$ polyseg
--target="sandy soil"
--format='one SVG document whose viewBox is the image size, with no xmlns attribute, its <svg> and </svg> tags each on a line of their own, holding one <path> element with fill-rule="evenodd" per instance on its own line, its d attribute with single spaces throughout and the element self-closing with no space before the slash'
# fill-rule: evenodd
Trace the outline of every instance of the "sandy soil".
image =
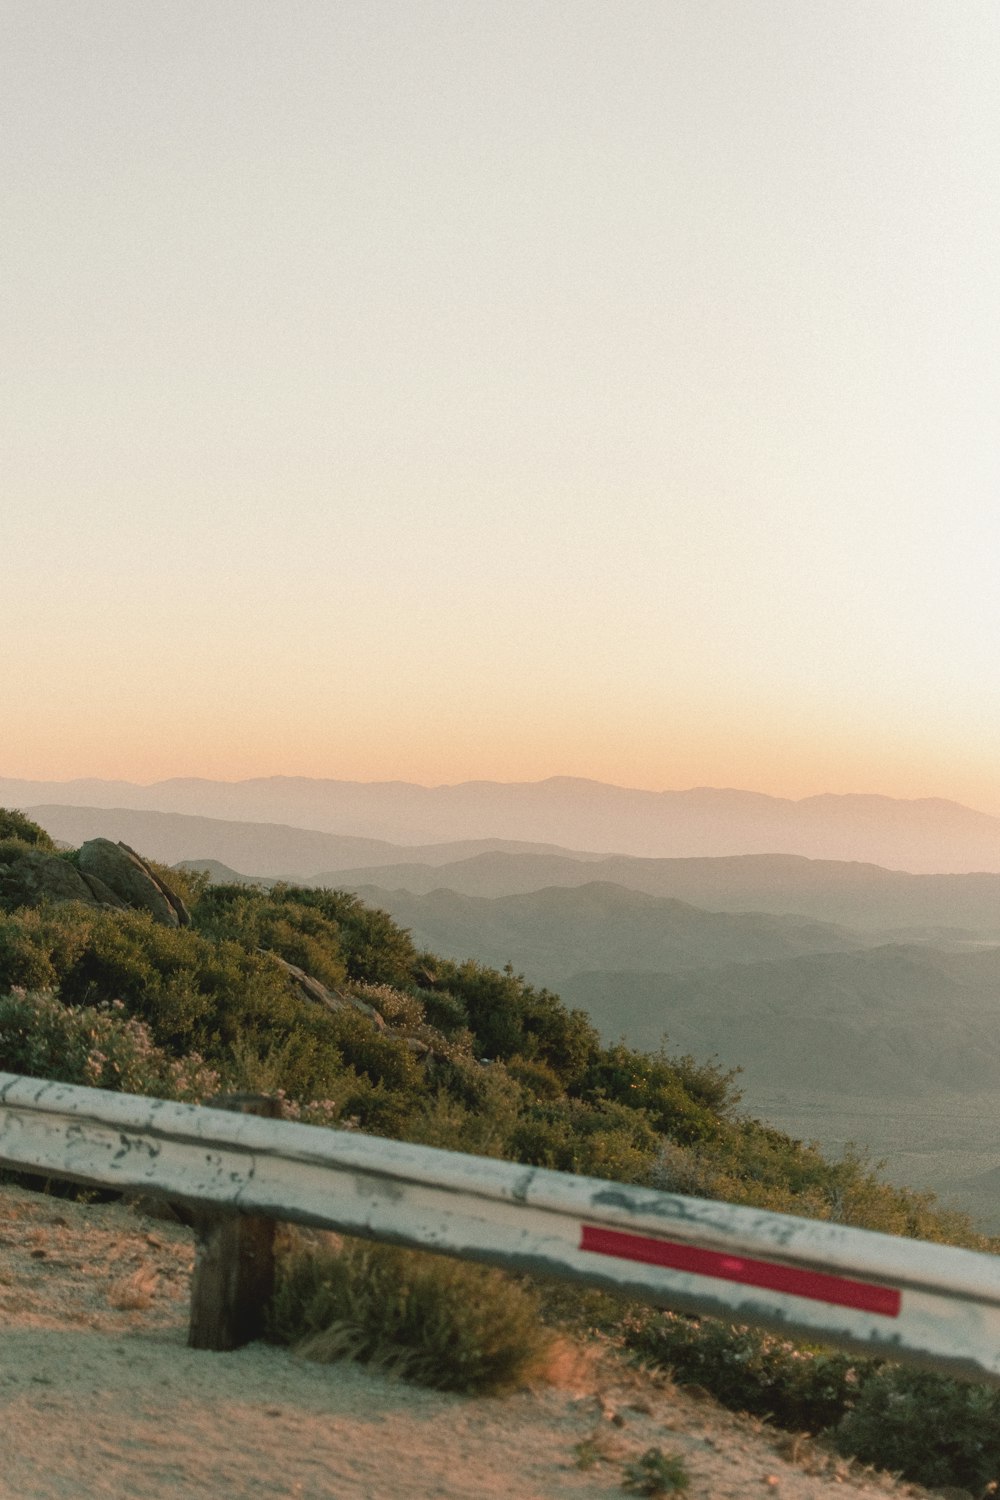
<svg viewBox="0 0 1000 1500">
<path fill-rule="evenodd" d="M 828 1500 L 832 1496 L 924 1496 L 924 1491 L 836 1460 L 804 1439 L 789 1438 L 628 1368 L 614 1357 L 567 1348 L 555 1362 L 547 1384 L 503 1398 L 473 1399 L 431 1393 L 351 1365 L 318 1366 L 261 1343 L 230 1355 L 194 1352 L 185 1347 L 191 1236 L 181 1227 L 119 1205 L 78 1205 L 3 1186 L 0 1191 L 0 1492 L 4 1500 L 184 1500 L 191 1495 L 233 1500 L 260 1494 L 304 1500 L 462 1500 L 479 1496 L 519 1500 L 621 1496 L 624 1464 L 653 1446 L 681 1454 L 692 1477 L 690 1500 L 739 1500 L 770 1493 L 792 1500 Z"/>
</svg>

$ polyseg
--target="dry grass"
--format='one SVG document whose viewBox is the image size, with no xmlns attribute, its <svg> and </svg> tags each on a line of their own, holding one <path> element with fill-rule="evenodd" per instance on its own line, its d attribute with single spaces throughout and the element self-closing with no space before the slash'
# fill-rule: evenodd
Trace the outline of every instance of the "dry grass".
<svg viewBox="0 0 1000 1500">
<path fill-rule="evenodd" d="M 151 1267 L 143 1266 L 131 1274 L 114 1280 L 108 1285 L 107 1298 L 109 1305 L 117 1311 L 144 1311 L 151 1307 L 159 1280 L 158 1273 Z"/>
<path fill-rule="evenodd" d="M 307 1358 L 321 1362 L 347 1358 L 371 1364 L 382 1370 L 434 1388 L 483 1393 L 512 1389 L 544 1371 L 554 1339 L 541 1323 L 537 1296 L 496 1270 L 389 1245 L 346 1241 L 338 1252 L 310 1247 L 286 1256 L 280 1265 L 273 1315 L 273 1332 Z"/>
</svg>

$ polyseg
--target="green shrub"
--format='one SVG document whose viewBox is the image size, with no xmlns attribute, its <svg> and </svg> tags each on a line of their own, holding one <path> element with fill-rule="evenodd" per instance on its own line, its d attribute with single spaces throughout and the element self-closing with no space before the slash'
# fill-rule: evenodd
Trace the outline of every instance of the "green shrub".
<svg viewBox="0 0 1000 1500">
<path fill-rule="evenodd" d="M 714 1140 L 720 1136 L 722 1121 L 718 1108 L 706 1102 L 711 1092 L 709 1081 L 715 1075 L 719 1097 L 728 1099 L 727 1082 L 731 1075 L 722 1073 L 709 1064 L 703 1069 L 704 1077 L 698 1079 L 695 1092 L 690 1092 L 687 1085 L 696 1071 L 687 1066 L 689 1059 L 681 1059 L 681 1067 L 664 1052 L 644 1054 L 619 1043 L 594 1053 L 578 1090 L 586 1098 L 605 1098 L 646 1112 L 655 1129 L 669 1138 L 684 1144 Z"/>
<path fill-rule="evenodd" d="M 418 1383 L 441 1389 L 473 1393 L 497 1392 L 518 1385 L 539 1368 L 552 1338 L 541 1328 L 536 1297 L 498 1271 L 390 1245 L 347 1241 L 339 1252 L 314 1248 L 294 1250 L 281 1262 L 271 1316 L 272 1334 L 309 1358 L 325 1362 L 345 1357 L 375 1363 Z"/>
<path fill-rule="evenodd" d="M 377 1011 L 391 1027 L 404 1028 L 412 1032 L 424 1027 L 426 1021 L 424 1005 L 416 995 L 389 985 L 358 982 L 351 985 L 351 993 L 365 1004 Z"/>
<path fill-rule="evenodd" d="M 852 1406 L 861 1385 L 879 1368 L 875 1361 L 842 1354 L 804 1349 L 788 1340 L 763 1331 L 706 1318 L 701 1320 L 667 1312 L 639 1319 L 626 1333 L 626 1344 L 643 1359 L 669 1371 L 679 1384 L 697 1384 L 727 1408 L 772 1419 L 780 1426 L 816 1434 L 838 1423 Z"/>
<path fill-rule="evenodd" d="M 845 1416 L 834 1437 L 840 1452 L 896 1473 L 928 1487 L 957 1486 L 980 1496 L 988 1486 L 1000 1485 L 1000 1391 L 980 1385 L 966 1384 L 940 1375 L 887 1365 L 864 1384 L 851 1411 Z"/>
<path fill-rule="evenodd" d="M 787 1429 L 827 1435 L 841 1453 L 932 1488 L 951 1484 L 981 1495 L 988 1485 L 1000 1485 L 1000 1391 L 868 1358 L 804 1347 L 760 1330 L 671 1313 L 636 1315 L 626 1333 L 626 1344 L 642 1359 L 669 1371 L 677 1383 L 699 1385 L 727 1408 L 764 1417 Z"/>
<path fill-rule="evenodd" d="M 46 852 L 56 852 L 56 845 L 49 835 L 44 829 L 21 812 L 13 809 L 0 808 L 0 840 L 16 840 Z"/>
<path fill-rule="evenodd" d="M 599 1044 L 598 1034 L 583 1011 L 566 1009 L 559 997 L 544 989 L 537 990 L 508 966 L 501 972 L 471 961 L 460 964 L 434 959 L 434 986 L 462 1002 L 480 1056 L 506 1061 L 516 1056 L 546 1062 L 554 1071 L 564 1087 L 573 1087 L 582 1077 Z M 428 955 L 420 956 L 425 968 Z"/>
<path fill-rule="evenodd" d="M 467 1008 L 462 1000 L 446 990 L 434 990 L 423 988 L 416 988 L 414 993 L 423 1006 L 426 1022 L 446 1035 L 450 1036 L 468 1029 L 469 1020 Z"/>
<path fill-rule="evenodd" d="M 564 1091 L 561 1081 L 553 1068 L 542 1060 L 525 1058 L 516 1055 L 506 1062 L 507 1073 L 514 1079 L 529 1093 L 541 1100 L 553 1100 L 561 1097 Z"/>
<path fill-rule="evenodd" d="M 408 986 L 416 959 L 416 952 L 408 932 L 400 927 L 382 910 L 365 906 L 357 896 L 347 892 L 316 888 L 275 886 L 271 893 L 272 898 L 292 900 L 296 905 L 317 913 L 337 926 L 341 950 L 349 979 L 375 985 Z"/>
<path fill-rule="evenodd" d="M 296 888 L 279 885 L 267 892 L 233 884 L 219 884 L 207 888 L 199 897 L 194 909 L 194 923 L 199 932 L 209 938 L 234 941 L 249 950 L 265 949 L 303 970 L 331 989 L 344 983 L 347 973 L 342 953 L 338 923 L 322 911 L 297 898 Z"/>
<path fill-rule="evenodd" d="M 690 1487 L 690 1476 L 681 1455 L 673 1453 L 664 1454 L 659 1447 L 649 1448 L 639 1459 L 626 1464 L 622 1488 L 631 1492 L 653 1497 L 682 1493 Z"/>
</svg>

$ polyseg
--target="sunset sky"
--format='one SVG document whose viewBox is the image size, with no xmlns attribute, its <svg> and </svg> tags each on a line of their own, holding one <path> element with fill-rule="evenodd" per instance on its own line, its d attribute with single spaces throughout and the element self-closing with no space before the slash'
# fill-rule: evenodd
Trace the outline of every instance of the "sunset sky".
<svg viewBox="0 0 1000 1500">
<path fill-rule="evenodd" d="M 0 437 L 1 775 L 26 778 L 305 775 L 431 782 L 576 774 L 652 789 L 721 784 L 792 796 L 832 790 L 949 797 L 1000 813 L 1000 7 L 988 0 L 636 0 L 6 0 L 0 16 L 4 420 Z"/>
</svg>

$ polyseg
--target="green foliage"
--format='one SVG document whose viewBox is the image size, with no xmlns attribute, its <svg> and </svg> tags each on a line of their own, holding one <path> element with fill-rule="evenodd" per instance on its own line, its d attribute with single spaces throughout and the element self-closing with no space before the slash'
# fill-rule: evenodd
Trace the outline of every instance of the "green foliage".
<svg viewBox="0 0 1000 1500">
<path fill-rule="evenodd" d="M 934 1489 L 945 1485 L 961 1487 L 979 1496 L 989 1486 L 1000 1486 L 1000 1391 L 989 1387 L 967 1384 L 931 1373 L 886 1366 L 865 1383 L 854 1406 L 835 1433 L 835 1442 L 840 1451 Z"/>
<path fill-rule="evenodd" d="M 146 862 L 153 874 L 166 886 L 180 897 L 189 911 L 195 907 L 209 889 L 210 882 L 207 873 L 197 870 L 171 867 L 147 858 Z"/>
<path fill-rule="evenodd" d="M 690 1477 L 682 1457 L 673 1453 L 664 1454 L 659 1447 L 649 1448 L 639 1459 L 626 1464 L 622 1488 L 631 1492 L 653 1497 L 681 1493 L 689 1489 Z"/>
<path fill-rule="evenodd" d="M 469 1029 L 469 1019 L 467 1009 L 463 1001 L 445 989 L 434 990 L 417 987 L 413 992 L 422 1005 L 427 1023 L 449 1036 Z"/>
<path fill-rule="evenodd" d="M 849 1409 L 860 1385 L 877 1367 L 875 1362 L 841 1354 L 810 1351 L 776 1335 L 707 1318 L 700 1320 L 666 1312 L 637 1320 L 626 1333 L 626 1344 L 644 1360 L 668 1370 L 679 1384 L 695 1384 L 709 1391 L 719 1402 L 730 1409 L 768 1418 L 791 1430 L 818 1433 L 838 1423 Z"/>
<path fill-rule="evenodd" d="M 341 950 L 340 931 L 337 921 L 312 904 L 296 898 L 301 894 L 295 887 L 279 886 L 268 892 L 233 884 L 208 886 L 197 901 L 194 911 L 195 926 L 200 933 L 213 939 L 235 941 L 245 948 L 271 951 L 331 988 L 337 988 L 346 980 L 347 973 Z"/>
<path fill-rule="evenodd" d="M 472 1393 L 500 1392 L 524 1382 L 542 1363 L 551 1340 L 539 1322 L 537 1301 L 532 1293 L 497 1271 L 389 1245 L 347 1241 L 339 1252 L 315 1248 L 295 1250 L 281 1262 L 272 1311 L 273 1336 L 294 1345 L 303 1356 L 325 1362 L 347 1357 L 389 1368 L 406 1378 L 434 1388 Z"/>
<path fill-rule="evenodd" d="M 646 1055 L 619 1043 L 594 1053 L 581 1083 L 581 1092 L 592 1097 L 604 1097 L 630 1107 L 646 1111 L 655 1129 L 673 1140 L 683 1143 L 715 1140 L 720 1136 L 722 1111 L 732 1101 L 728 1086 L 733 1076 L 709 1064 L 697 1070 L 689 1059 L 673 1060 L 662 1051 Z"/>
<path fill-rule="evenodd" d="M 56 845 L 47 832 L 36 823 L 17 810 L 0 808 L 0 841 L 15 840 L 43 851 L 51 853 L 56 852 Z"/>
<path fill-rule="evenodd" d="M 271 894 L 280 896 L 284 892 L 298 904 L 320 914 L 337 925 L 348 977 L 352 980 L 376 985 L 409 986 L 417 955 L 408 932 L 398 927 L 389 915 L 380 909 L 366 907 L 359 898 L 350 893 L 326 889 L 291 887 L 275 887 Z"/>
<path fill-rule="evenodd" d="M 524 1102 L 510 1139 L 510 1150 L 516 1159 L 532 1165 L 631 1182 L 647 1182 L 658 1138 L 646 1113 L 604 1100 L 593 1103 L 563 1098 L 543 1102 L 536 1099 Z"/>
<path fill-rule="evenodd" d="M 469 960 L 460 965 L 437 959 L 434 989 L 440 988 L 461 1002 L 482 1056 L 505 1061 L 516 1056 L 547 1063 L 566 1087 L 571 1088 L 580 1080 L 599 1043 L 598 1034 L 582 1011 L 568 1011 L 559 997 L 544 989 L 536 990 L 508 967 L 502 973 Z"/>
<path fill-rule="evenodd" d="M 929 1487 L 953 1485 L 980 1495 L 988 1485 L 1000 1485 L 1000 1391 L 872 1359 L 806 1347 L 749 1327 L 662 1313 L 636 1316 L 626 1334 L 626 1345 L 643 1360 L 669 1371 L 678 1384 L 697 1384 L 728 1408 L 764 1417 L 790 1430 L 825 1434 L 842 1453 Z"/>
</svg>

